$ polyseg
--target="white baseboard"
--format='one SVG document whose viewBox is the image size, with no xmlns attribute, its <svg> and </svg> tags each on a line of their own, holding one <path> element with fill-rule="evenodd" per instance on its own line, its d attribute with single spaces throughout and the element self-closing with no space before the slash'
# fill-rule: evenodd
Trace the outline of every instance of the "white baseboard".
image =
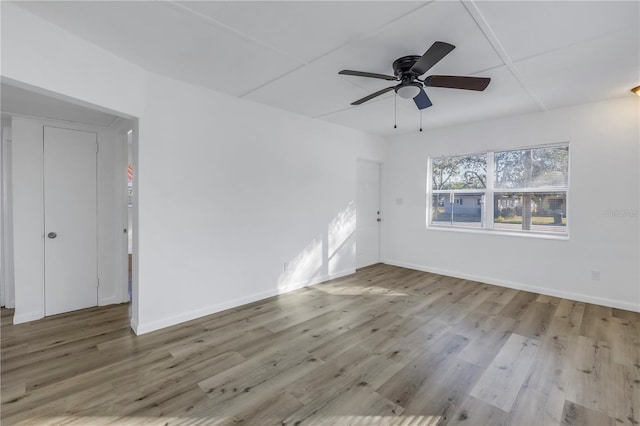
<svg viewBox="0 0 640 426">
<path fill-rule="evenodd" d="M 135 334 L 138 335 L 140 334 L 138 330 L 139 329 L 137 321 L 132 317 L 131 318 L 130 323 L 130 327 Z"/>
<path fill-rule="evenodd" d="M 390 265 L 442 275 L 510 288 L 521 290 L 583 302 L 627 310 L 629 311 L 640 312 L 640 305 L 629 302 L 618 300 L 592 296 L 531 285 L 503 280 L 493 278 L 461 273 L 457 271 L 446 270 L 419 265 L 388 259 L 382 263 Z"/>
<path fill-rule="evenodd" d="M 326 275 L 315 277 L 307 281 L 292 284 L 288 284 L 286 290 L 274 288 L 242 297 L 219 303 L 170 317 L 165 318 L 147 323 L 139 324 L 134 324 L 133 319 L 131 322 L 131 327 L 137 335 L 140 335 L 185 322 L 226 310 L 281 294 L 287 293 L 298 289 L 345 276 L 354 273 L 356 269 L 349 269 Z"/>
<path fill-rule="evenodd" d="M 110 296 L 112 297 L 104 298 L 100 299 L 98 302 L 98 306 L 104 306 L 112 304 L 123 303 L 119 301 L 118 302 L 115 296 Z"/>
<path fill-rule="evenodd" d="M 32 312 L 25 314 L 14 314 L 13 320 L 13 324 L 15 325 L 37 320 L 44 318 L 44 312 L 36 311 L 37 312 Z"/>
</svg>

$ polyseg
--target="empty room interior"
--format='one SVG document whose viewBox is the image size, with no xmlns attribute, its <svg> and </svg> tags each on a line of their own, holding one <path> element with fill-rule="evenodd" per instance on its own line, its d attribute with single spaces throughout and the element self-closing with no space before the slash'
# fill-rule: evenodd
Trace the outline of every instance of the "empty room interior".
<svg viewBox="0 0 640 426">
<path fill-rule="evenodd" d="M 0 249 L 0 420 L 3 425 L 566 425 L 638 425 L 640 421 L 640 1 L 446 1 L 2 1 L 0 83 L 2 121 Z"/>
</svg>

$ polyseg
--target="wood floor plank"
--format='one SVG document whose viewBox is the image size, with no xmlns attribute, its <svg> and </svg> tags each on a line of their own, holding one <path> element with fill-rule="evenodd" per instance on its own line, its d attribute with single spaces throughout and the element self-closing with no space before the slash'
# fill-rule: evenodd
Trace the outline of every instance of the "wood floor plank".
<svg viewBox="0 0 640 426">
<path fill-rule="evenodd" d="M 597 411 L 615 413 L 615 393 L 614 368 L 611 355 L 611 349 L 607 342 L 599 342 L 587 337 L 579 336 L 577 340 L 572 372 L 568 387 L 566 399 L 582 407 Z"/>
<path fill-rule="evenodd" d="M 612 317 L 612 308 L 590 304 L 586 304 L 581 326 L 580 335 L 591 338 L 597 342 L 609 342 L 609 327 Z"/>
<path fill-rule="evenodd" d="M 550 424 L 638 426 L 640 405 L 640 313 L 631 312 L 397 267 L 378 263 L 341 278 L 248 304 L 137 337 L 129 330 L 128 305 L 97 307 L 12 326 L 13 309 L 0 311 L 0 420 L 3 425 L 27 424 L 48 425 L 281 425 L 543 425 Z"/>
<path fill-rule="evenodd" d="M 305 419 L 304 423 L 311 425 L 338 425 L 351 424 L 355 425 L 378 424 L 382 424 L 381 419 L 387 419 L 390 423 L 394 420 L 398 421 L 403 413 L 403 408 L 376 393 L 368 389 L 363 390 L 359 387 L 344 394 L 339 398 L 335 399 Z M 403 415 L 402 418 L 407 417 Z"/>
<path fill-rule="evenodd" d="M 405 408 L 411 403 L 419 389 L 427 383 L 435 372 L 444 365 L 452 357 L 462 350 L 469 340 L 465 337 L 453 335 L 449 333 L 444 333 L 431 343 L 427 349 L 415 358 L 409 361 L 406 366 L 382 385 L 375 390 L 388 399 Z"/>
<path fill-rule="evenodd" d="M 443 424 L 451 418 L 455 411 L 467 397 L 471 389 L 483 372 L 482 368 L 458 359 L 452 356 L 442 367 L 437 369 L 428 381 L 424 383 L 416 392 L 415 396 L 403 412 L 404 415 L 421 415 L 425 413 L 429 413 L 440 418 Z"/>
<path fill-rule="evenodd" d="M 513 408 L 510 417 L 510 421 L 526 424 L 526 419 L 535 414 L 534 418 L 539 419 L 541 423 L 557 425 L 561 423 L 566 391 L 572 372 L 572 364 L 574 357 L 582 313 L 585 307 L 576 303 L 571 306 L 563 306 L 564 300 L 559 303 L 562 311 L 557 311 L 550 321 L 548 330 L 535 357 L 531 368 Z"/>
<path fill-rule="evenodd" d="M 514 319 L 498 315 L 490 319 L 490 323 L 491 327 L 486 327 L 478 329 L 481 333 L 474 338 L 469 343 L 458 356 L 458 358 L 485 368 L 493 361 L 496 355 L 502 348 L 512 334 L 514 328 L 517 323 Z"/>
<path fill-rule="evenodd" d="M 616 423 L 614 419 L 596 410 L 592 410 L 570 401 L 566 401 L 563 413 L 561 425 L 566 426 L 614 426 Z"/>
<path fill-rule="evenodd" d="M 533 301 L 529 306 L 520 319 L 514 333 L 535 339 L 540 339 L 545 335 L 550 322 L 557 308 L 557 304 L 546 303 L 542 303 L 538 301 Z"/>
<path fill-rule="evenodd" d="M 508 425 L 507 420 L 508 413 L 492 405 L 471 396 L 468 396 L 453 414 L 446 425 L 485 426 L 497 426 Z"/>
<path fill-rule="evenodd" d="M 386 328 L 391 327 L 401 321 L 401 317 L 389 313 L 385 313 L 363 323 L 352 329 L 347 333 L 343 333 L 328 341 L 309 349 L 309 352 L 323 360 L 327 361 L 334 357 L 339 355 L 345 351 L 359 344 L 364 340 L 368 339 L 371 335 L 385 330 Z"/>
<path fill-rule="evenodd" d="M 520 388 L 529 373 L 531 365 L 539 347 L 539 341 L 515 334 L 512 334 L 478 381 L 471 391 L 470 395 L 494 406 L 506 412 L 510 411 Z"/>
<path fill-rule="evenodd" d="M 530 305 L 536 301 L 538 294 L 523 291 L 519 291 L 514 297 L 505 304 L 503 309 L 498 313 L 503 316 L 512 318 L 516 320 L 520 320 L 527 311 Z"/>
<path fill-rule="evenodd" d="M 520 390 L 506 420 L 507 424 L 512 425 L 525 426 L 556 425 L 560 424 L 564 407 L 564 394 L 560 395 L 549 394 L 530 388 L 525 385 Z"/>
<path fill-rule="evenodd" d="M 475 311 L 483 312 L 489 314 L 497 314 L 504 308 L 506 304 L 510 302 L 519 292 L 518 290 L 507 288 L 494 286 L 491 296 L 480 305 L 478 307 Z"/>
<path fill-rule="evenodd" d="M 640 367 L 616 364 L 614 366 L 614 381 L 617 385 L 612 389 L 615 393 L 614 397 L 615 403 L 615 415 L 611 416 L 615 418 L 617 425 L 623 425 L 636 426 L 640 424 Z"/>
</svg>

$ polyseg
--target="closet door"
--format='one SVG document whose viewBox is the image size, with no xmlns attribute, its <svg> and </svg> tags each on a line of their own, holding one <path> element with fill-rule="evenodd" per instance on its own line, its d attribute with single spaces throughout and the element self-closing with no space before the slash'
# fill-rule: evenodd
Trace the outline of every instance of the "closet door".
<svg viewBox="0 0 640 426">
<path fill-rule="evenodd" d="M 90 132 L 65 129 L 44 126 L 44 203 L 45 299 L 45 316 L 96 306 L 98 294 L 97 261 L 97 134 Z"/>
</svg>

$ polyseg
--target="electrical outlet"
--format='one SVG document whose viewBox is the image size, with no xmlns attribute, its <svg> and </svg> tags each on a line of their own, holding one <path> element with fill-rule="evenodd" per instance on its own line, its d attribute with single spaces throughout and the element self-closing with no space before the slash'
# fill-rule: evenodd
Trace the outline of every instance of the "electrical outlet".
<svg viewBox="0 0 640 426">
<path fill-rule="evenodd" d="M 591 273 L 591 280 L 595 281 L 599 281 L 601 276 L 601 274 L 599 270 L 592 270 Z"/>
</svg>

